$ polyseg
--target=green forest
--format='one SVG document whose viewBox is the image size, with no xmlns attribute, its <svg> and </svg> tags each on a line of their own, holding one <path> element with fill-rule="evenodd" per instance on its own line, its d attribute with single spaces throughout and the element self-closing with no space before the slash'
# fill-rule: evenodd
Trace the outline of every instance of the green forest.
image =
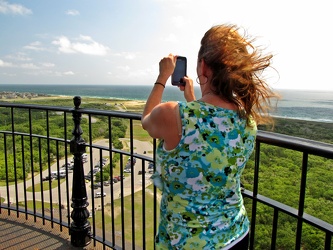
<svg viewBox="0 0 333 250">
<path fill-rule="evenodd" d="M 297 209 L 299 200 L 302 160 L 302 154 L 296 151 L 268 145 L 260 145 L 259 190 L 260 194 Z M 6 180 L 6 164 L 8 168 L 8 176 L 9 180 L 28 178 L 32 171 L 38 172 L 48 167 L 48 162 L 65 156 L 66 152 L 65 144 L 43 138 L 35 138 L 31 139 L 27 136 L 16 136 L 14 141 L 12 135 L 5 135 L 0 133 L 0 152 L 7 151 L 7 154 L 0 154 L 0 182 Z M 333 224 L 333 160 L 310 155 L 308 165 L 305 204 L 305 213 L 316 217 L 328 223 Z M 72 136 L 73 122 L 71 114 L 67 114 L 66 129 L 64 127 L 64 114 L 50 111 L 32 110 L 30 114 L 27 110 L 19 109 L 14 109 L 14 131 L 30 134 L 29 119 L 33 121 L 31 129 L 32 134 L 35 134 L 70 140 Z M 308 139 L 333 144 L 333 124 L 310 121 L 276 118 L 273 126 L 258 126 L 259 129 Z M 109 135 L 107 117 L 99 116 L 94 116 L 95 122 L 91 124 L 91 130 L 89 130 L 88 120 L 83 117 L 81 123 L 83 131 L 83 138 L 87 142 L 101 138 L 112 138 L 113 146 L 120 149 L 123 147 L 119 139 L 125 137 L 129 126 L 128 121 L 118 118 L 111 118 L 112 134 Z M 255 249 L 261 250 L 270 248 L 274 210 L 258 203 L 256 221 Z M 295 244 L 297 221 L 288 215 L 279 214 L 276 249 L 287 250 L 295 248 Z M 324 250 L 325 234 L 303 223 L 302 250 Z M 253 154 L 242 176 L 242 183 L 248 191 L 253 189 L 254 158 Z M 10 109 L 0 108 L 0 131 L 12 131 Z M 91 101 L 83 104 L 84 108 L 95 109 L 112 109 L 112 106 L 106 106 L 105 103 Z M 72 107 L 72 100 L 54 100 L 51 105 Z M 248 214 L 251 218 L 252 200 L 245 199 Z M 14 162 L 14 155 L 13 144 L 17 148 L 15 152 L 16 162 Z M 45 100 L 33 103 L 45 104 Z M 30 161 L 32 154 L 34 162 Z M 140 113 L 142 110 L 133 110 Z"/>
<path fill-rule="evenodd" d="M 0 154 L 0 182 L 6 180 L 11 182 L 16 179 L 21 180 L 46 169 L 58 159 L 64 158 L 67 153 L 67 156 L 73 155 L 69 151 L 69 143 L 65 144 L 65 138 L 67 142 L 73 138 L 73 133 L 74 124 L 72 114 L 68 113 L 64 122 L 64 112 L 44 111 L 35 109 L 30 111 L 27 109 L 14 108 L 13 112 L 7 108 L 0 108 L 1 119 L 0 120 L 0 131 L 12 131 L 12 128 L 17 133 L 23 134 L 21 136 L 17 135 L 13 136 L 8 134 L 0 134 L 0 152 L 7 152 L 7 154 Z M 81 127 L 83 131 L 82 137 L 87 143 L 91 137 L 92 141 L 103 138 L 111 138 L 113 147 L 117 149 L 122 149 L 123 145 L 119 138 L 124 138 L 126 133 L 128 121 L 118 118 L 111 118 L 112 133 L 109 135 L 108 124 L 108 117 L 104 116 L 94 116 L 94 122 L 91 123 L 91 129 L 89 129 L 88 121 L 88 117 L 81 117 Z M 98 108 L 97 104 L 88 105 L 89 108 Z M 30 133 L 39 137 L 29 137 Z M 14 129 L 12 126 L 12 118 L 14 123 Z M 29 120 L 31 120 L 31 126 L 29 126 Z M 112 159 L 115 161 L 120 157 Z M 15 152 L 13 149 L 15 144 Z M 8 167 L 6 172 L 6 165 Z"/>
<path fill-rule="evenodd" d="M 261 144 L 260 153 L 259 180 L 258 193 L 272 199 L 292 207 L 298 209 L 303 153 L 270 145 Z M 306 184 L 305 205 L 304 213 L 311 215 L 331 224 L 333 224 L 333 160 L 317 156 L 309 155 Z M 259 126 L 258 129 L 319 141 L 326 143 L 333 144 L 333 124 L 310 121 L 276 118 L 274 121 L 274 126 Z M 272 208 L 258 203 L 256 221 L 255 245 L 257 250 L 266 249 L 270 249 L 270 241 L 272 233 L 273 216 L 274 212 Z M 279 215 L 276 248 L 282 250 L 295 249 L 295 245 L 297 221 L 290 216 L 280 213 Z M 311 250 L 315 250 L 324 249 L 325 239 L 325 234 L 313 227 L 303 224 L 302 245 L 302 249 Z M 253 154 L 242 176 L 242 182 L 246 189 L 252 190 L 253 185 L 254 163 L 254 156 Z M 248 214 L 251 218 L 252 200 L 245 199 Z"/>
</svg>

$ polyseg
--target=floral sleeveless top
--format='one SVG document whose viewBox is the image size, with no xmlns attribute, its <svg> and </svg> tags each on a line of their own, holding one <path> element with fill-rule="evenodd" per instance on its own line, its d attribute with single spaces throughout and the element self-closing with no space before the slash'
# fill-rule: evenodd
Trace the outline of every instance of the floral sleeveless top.
<svg viewBox="0 0 333 250">
<path fill-rule="evenodd" d="M 237 111 L 229 110 L 198 101 L 192 102 L 179 102 L 179 108 L 182 124 L 182 134 L 180 142 L 174 150 L 165 150 L 161 141 L 157 149 L 156 171 L 152 177 L 155 185 L 162 190 L 162 197 L 160 207 L 160 220 L 158 232 L 155 239 L 156 249 L 222 249 L 229 244 L 249 231 L 249 223 L 243 203 L 240 187 L 240 176 L 253 150 L 257 129 L 254 120 L 248 127 L 246 120 L 239 117 Z"/>
</svg>

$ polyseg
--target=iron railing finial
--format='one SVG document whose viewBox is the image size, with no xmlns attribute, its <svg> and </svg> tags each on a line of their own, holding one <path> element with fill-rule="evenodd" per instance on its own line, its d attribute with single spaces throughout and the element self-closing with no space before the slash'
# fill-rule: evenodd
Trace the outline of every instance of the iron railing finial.
<svg viewBox="0 0 333 250">
<path fill-rule="evenodd" d="M 70 142 L 70 151 L 74 156 L 73 182 L 72 187 L 72 202 L 71 206 L 73 209 L 71 213 L 71 217 L 73 221 L 70 226 L 71 244 L 76 247 L 83 247 L 88 245 L 91 241 L 91 228 L 90 223 L 87 219 L 89 218 L 89 212 L 87 208 L 89 204 L 88 201 L 84 177 L 82 154 L 85 153 L 85 147 L 86 147 L 84 139 L 81 136 L 83 132 L 80 125 L 82 115 L 78 111 L 80 107 L 81 101 L 81 97 L 75 96 L 73 99 L 75 108 L 73 110 L 73 114 L 74 128 L 72 132 L 73 136 Z"/>
</svg>

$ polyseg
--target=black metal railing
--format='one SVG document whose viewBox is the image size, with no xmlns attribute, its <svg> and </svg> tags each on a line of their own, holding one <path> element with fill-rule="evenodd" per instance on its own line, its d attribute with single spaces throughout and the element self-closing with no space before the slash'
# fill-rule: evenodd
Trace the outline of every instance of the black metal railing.
<svg viewBox="0 0 333 250">
<path fill-rule="evenodd" d="M 82 100 L 78 97 L 74 97 L 74 108 L 6 103 L 0 103 L 0 147 L 3 151 L 0 161 L 0 175 L 2 186 L 0 186 L 0 213 L 8 213 L 25 214 L 26 218 L 47 220 L 60 225 L 61 230 L 68 230 L 72 245 L 81 247 L 90 244 L 94 245 L 98 242 L 113 249 L 154 249 L 153 241 L 158 219 L 158 207 L 159 193 L 153 186 L 149 178 L 151 170 L 148 166 L 154 162 L 155 141 L 140 141 L 139 136 L 140 114 L 79 108 Z M 279 224 L 280 217 L 287 216 L 296 220 L 294 249 L 302 249 L 302 234 L 304 225 L 317 229 L 326 236 L 321 249 L 332 249 L 333 224 L 305 212 L 307 179 L 309 167 L 309 155 L 333 160 L 333 145 L 267 132 L 259 131 L 255 150 L 252 180 L 253 185 L 243 191 L 251 222 L 250 249 L 258 249 L 258 229 L 260 223 L 257 218 L 261 216 L 261 205 L 272 210 L 272 225 L 270 229 L 268 249 L 287 249 L 279 246 L 279 231 L 283 230 Z M 260 179 L 262 151 L 262 145 L 268 145 L 301 153 L 300 179 L 295 182 L 299 187 L 297 207 L 266 195 Z M 97 171 L 101 182 L 96 184 L 95 175 Z M 327 188 L 333 189 L 332 185 L 328 184 Z"/>
</svg>

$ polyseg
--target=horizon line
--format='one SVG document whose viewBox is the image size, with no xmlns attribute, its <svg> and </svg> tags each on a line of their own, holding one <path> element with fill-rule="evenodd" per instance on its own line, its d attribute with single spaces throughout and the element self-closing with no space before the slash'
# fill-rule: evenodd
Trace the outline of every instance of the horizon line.
<svg viewBox="0 0 333 250">
<path fill-rule="evenodd" d="M 122 83 L 116 84 L 112 83 L 108 84 L 96 84 L 90 83 L 92 84 L 83 83 L 85 84 L 77 83 L 30 83 L 0 83 L 0 87 L 2 85 L 27 85 L 25 86 L 32 85 L 34 86 L 39 85 L 44 85 L 42 86 L 48 85 L 75 86 L 75 85 L 86 86 L 153 86 L 153 84 L 120 84 Z M 291 88 L 281 87 L 275 87 L 277 86 L 271 88 L 274 90 L 288 90 L 314 91 L 332 91 L 333 93 L 333 89 L 325 89 L 319 88 L 321 89 L 309 88 L 294 88 L 296 87 Z M 198 85 L 194 85 L 195 88 L 199 88 L 200 86 Z M 166 86 L 169 86 L 173 87 L 170 83 L 170 86 L 169 84 Z"/>
</svg>

